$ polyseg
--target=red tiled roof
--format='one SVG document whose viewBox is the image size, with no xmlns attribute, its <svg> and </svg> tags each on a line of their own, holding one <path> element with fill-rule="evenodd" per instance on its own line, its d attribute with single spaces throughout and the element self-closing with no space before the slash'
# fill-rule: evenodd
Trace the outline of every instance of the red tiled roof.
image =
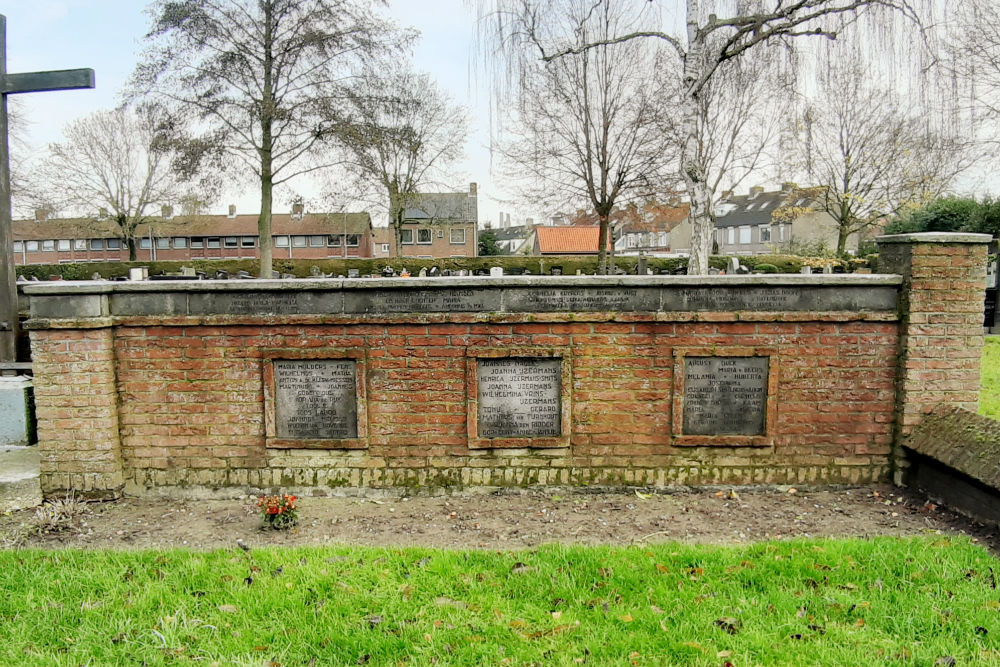
<svg viewBox="0 0 1000 667">
<path fill-rule="evenodd" d="M 581 254 L 597 254 L 599 245 L 599 227 L 595 226 L 591 227 L 574 226 L 566 227 L 548 227 L 538 226 L 536 231 L 540 253 Z"/>
</svg>

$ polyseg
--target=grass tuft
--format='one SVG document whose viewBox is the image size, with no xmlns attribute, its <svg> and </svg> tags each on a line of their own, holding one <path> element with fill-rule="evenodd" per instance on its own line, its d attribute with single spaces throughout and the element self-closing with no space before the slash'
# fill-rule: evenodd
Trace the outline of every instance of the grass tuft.
<svg viewBox="0 0 1000 667">
<path fill-rule="evenodd" d="M 192 551 L 61 551 L 13 550 L 0 553 L 0 664 L 39 665 L 111 664 L 344 665 L 750 665 L 807 664 L 928 665 L 952 659 L 958 664 L 1000 665 L 1000 562 L 969 540 L 932 536 L 862 540 L 797 540 L 726 547 L 674 544 L 620 548 L 553 545 L 516 552 L 459 552 L 422 549 L 315 548 Z"/>
</svg>

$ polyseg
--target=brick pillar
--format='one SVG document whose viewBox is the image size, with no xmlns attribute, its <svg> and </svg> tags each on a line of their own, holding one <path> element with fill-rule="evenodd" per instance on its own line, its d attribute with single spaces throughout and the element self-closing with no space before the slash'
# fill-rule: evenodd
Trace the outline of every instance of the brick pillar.
<svg viewBox="0 0 1000 667">
<path fill-rule="evenodd" d="M 41 459 L 40 481 L 43 494 L 48 497 L 72 492 L 80 498 L 111 498 L 119 496 L 123 485 L 123 473 L 120 446 L 113 336 L 111 327 L 90 329 L 53 329 L 35 330 L 30 332 L 34 377 L 34 391 Z"/>
<path fill-rule="evenodd" d="M 877 237 L 880 272 L 902 275 L 903 281 L 900 297 L 900 329 L 896 389 L 896 416 L 894 437 L 893 478 L 901 484 L 905 465 L 900 444 L 922 418 L 936 406 L 946 404 L 974 412 L 978 409 L 981 357 L 984 340 L 983 319 L 988 235 L 956 233 L 919 233 Z"/>
</svg>

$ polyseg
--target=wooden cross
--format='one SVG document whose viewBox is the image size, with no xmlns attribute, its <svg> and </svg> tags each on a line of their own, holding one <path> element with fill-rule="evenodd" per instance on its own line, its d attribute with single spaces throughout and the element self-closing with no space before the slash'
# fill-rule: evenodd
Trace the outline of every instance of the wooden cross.
<svg viewBox="0 0 1000 667">
<path fill-rule="evenodd" d="M 18 326 L 18 310 L 16 281 L 12 251 L 12 224 L 8 132 L 7 95 L 40 91 L 95 88 L 95 77 L 93 69 L 80 69 L 13 74 L 8 74 L 6 68 L 6 17 L 0 14 L 0 281 L 6 281 L 6 285 L 0 284 L 0 363 L 16 362 L 16 341 Z"/>
</svg>

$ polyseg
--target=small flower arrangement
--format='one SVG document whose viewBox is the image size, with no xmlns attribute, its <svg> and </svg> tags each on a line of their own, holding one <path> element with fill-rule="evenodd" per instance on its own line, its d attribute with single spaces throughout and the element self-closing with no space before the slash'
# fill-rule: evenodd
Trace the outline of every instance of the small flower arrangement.
<svg viewBox="0 0 1000 667">
<path fill-rule="evenodd" d="M 261 496 L 258 500 L 257 505 L 261 512 L 262 517 L 265 523 L 275 530 L 281 530 L 288 529 L 297 524 L 297 496 L 282 494 L 283 495 Z"/>
</svg>

